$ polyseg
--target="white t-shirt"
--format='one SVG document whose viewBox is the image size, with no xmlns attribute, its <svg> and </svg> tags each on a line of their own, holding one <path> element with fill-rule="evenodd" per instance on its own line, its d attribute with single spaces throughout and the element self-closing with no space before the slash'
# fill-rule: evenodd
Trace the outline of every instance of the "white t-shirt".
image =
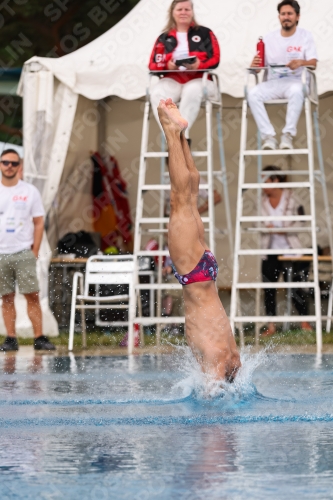
<svg viewBox="0 0 333 500">
<path fill-rule="evenodd" d="M 265 49 L 265 65 L 284 65 L 295 59 L 300 59 L 307 60 L 316 59 L 318 60 L 316 48 L 312 34 L 307 30 L 297 27 L 296 32 L 290 37 L 283 37 L 280 30 L 269 33 L 264 37 Z M 292 70 L 288 68 L 270 68 L 268 72 L 268 80 L 288 77 L 301 78 L 303 68 L 301 67 L 296 70 Z"/>
<path fill-rule="evenodd" d="M 177 32 L 177 38 L 178 44 L 174 52 L 173 53 L 173 61 L 184 59 L 189 57 L 188 32 Z M 180 66 L 179 69 L 182 70 L 186 70 L 186 66 Z"/>
<path fill-rule="evenodd" d="M 35 186 L 20 180 L 14 187 L 6 187 L 0 182 L 0 254 L 10 254 L 19 252 L 31 248 L 33 243 L 34 229 L 33 218 L 45 215 L 40 193 Z"/>
<path fill-rule="evenodd" d="M 270 216 L 281 216 L 285 215 L 286 199 L 286 192 L 284 189 L 279 203 L 274 209 L 268 200 L 267 206 Z M 270 242 L 270 249 L 288 249 L 291 248 L 285 235 L 276 234 L 272 234 Z M 274 227 L 279 228 L 283 227 L 283 221 L 273 221 L 272 223 Z"/>
</svg>

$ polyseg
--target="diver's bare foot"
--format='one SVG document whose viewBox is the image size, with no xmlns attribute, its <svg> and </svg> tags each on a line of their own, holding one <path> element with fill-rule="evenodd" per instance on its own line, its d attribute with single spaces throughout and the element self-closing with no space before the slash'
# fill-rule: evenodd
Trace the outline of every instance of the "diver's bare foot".
<svg viewBox="0 0 333 500">
<path fill-rule="evenodd" d="M 188 126 L 188 122 L 182 117 L 175 103 L 170 99 L 165 100 L 161 100 L 158 107 L 158 113 L 159 117 L 162 127 L 165 132 L 168 130 L 173 130 L 180 133 L 185 130 Z"/>
</svg>

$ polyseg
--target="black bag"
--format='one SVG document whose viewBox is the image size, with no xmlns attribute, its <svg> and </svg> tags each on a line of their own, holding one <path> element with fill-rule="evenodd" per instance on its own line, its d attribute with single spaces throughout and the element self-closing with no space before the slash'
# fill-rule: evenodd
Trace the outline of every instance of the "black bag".
<svg viewBox="0 0 333 500">
<path fill-rule="evenodd" d="M 74 254 L 78 257 L 83 257 L 87 258 L 93 255 L 96 255 L 99 249 L 93 240 L 90 234 L 84 231 L 81 231 L 77 233 L 67 233 L 58 243 L 58 250 L 59 254 Z"/>
</svg>

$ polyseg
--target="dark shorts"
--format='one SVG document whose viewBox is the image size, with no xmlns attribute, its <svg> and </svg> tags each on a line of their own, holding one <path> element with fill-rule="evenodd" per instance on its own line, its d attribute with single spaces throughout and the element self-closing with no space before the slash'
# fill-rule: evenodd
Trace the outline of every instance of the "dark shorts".
<svg viewBox="0 0 333 500">
<path fill-rule="evenodd" d="M 0 254 L 0 295 L 1 297 L 15 292 L 15 285 L 17 282 L 21 294 L 28 294 L 38 292 L 39 288 L 36 269 L 36 258 L 31 250 L 25 250 L 20 252 L 12 254 Z"/>
</svg>

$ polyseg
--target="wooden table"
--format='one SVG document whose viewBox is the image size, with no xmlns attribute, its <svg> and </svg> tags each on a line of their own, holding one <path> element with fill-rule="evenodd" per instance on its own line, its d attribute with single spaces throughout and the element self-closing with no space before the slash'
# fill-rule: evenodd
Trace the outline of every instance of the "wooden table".
<svg viewBox="0 0 333 500">
<path fill-rule="evenodd" d="M 87 264 L 85 263 L 89 260 L 86 258 L 66 258 L 59 257 L 51 259 L 50 263 L 53 264 Z"/>
</svg>

